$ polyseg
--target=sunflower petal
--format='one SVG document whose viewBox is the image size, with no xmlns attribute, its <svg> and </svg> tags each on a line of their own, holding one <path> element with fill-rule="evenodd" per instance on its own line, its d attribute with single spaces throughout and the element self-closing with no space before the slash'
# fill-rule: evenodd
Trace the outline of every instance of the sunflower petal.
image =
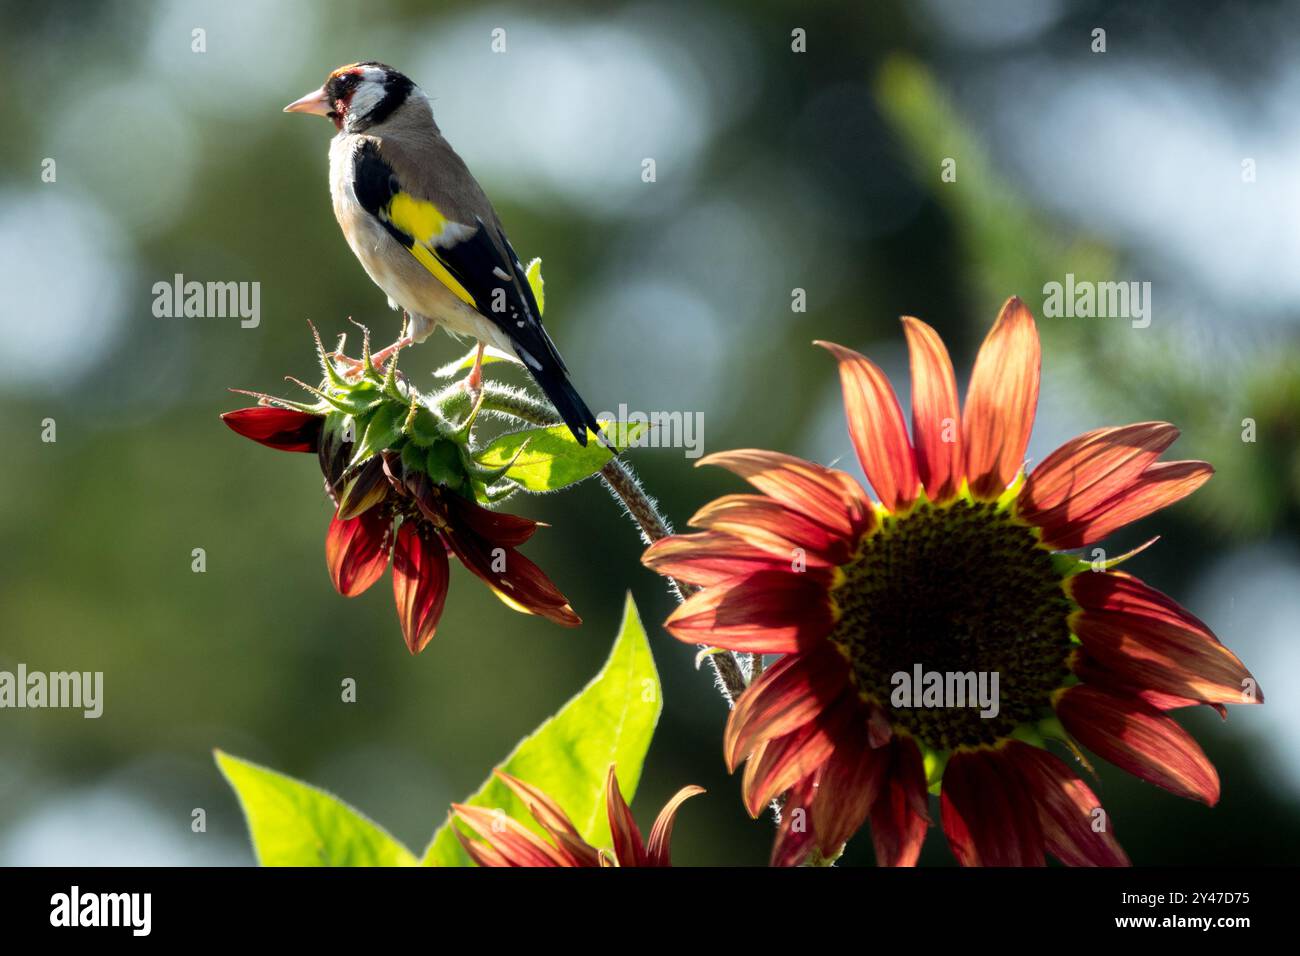
<svg viewBox="0 0 1300 956">
<path fill-rule="evenodd" d="M 788 653 L 807 647 L 829 634 L 835 622 L 826 577 L 811 569 L 802 573 L 787 571 L 759 571 L 730 585 L 708 588 L 691 596 L 665 620 L 665 627 L 672 635 L 685 642 L 763 653 Z"/>
<path fill-rule="evenodd" d="M 295 452 L 313 453 L 317 452 L 324 420 L 323 416 L 270 406 L 256 406 L 221 414 L 222 421 L 236 433 L 273 449 Z"/>
<path fill-rule="evenodd" d="M 613 840 L 613 849 L 619 865 L 624 867 L 644 865 L 645 850 L 641 834 L 629 807 L 622 795 L 617 779 L 615 766 L 611 764 L 608 771 L 606 786 L 606 808 Z"/>
<path fill-rule="evenodd" d="M 515 777 L 497 768 L 494 773 L 525 805 L 529 813 L 550 836 L 558 849 L 569 857 L 571 865 L 581 867 L 595 867 L 599 865 L 598 851 L 585 841 L 562 808 L 551 798 L 538 788 Z"/>
<path fill-rule="evenodd" d="M 927 791 L 923 762 L 915 743 L 909 739 L 895 735 L 887 746 L 889 763 L 881 790 L 870 811 L 871 830 L 877 864 L 881 866 L 908 867 L 916 865 L 929 823 Z"/>
<path fill-rule="evenodd" d="M 1199 461 L 1175 461 L 1152 464 L 1127 487 L 1088 512 L 1061 524 L 1043 536 L 1043 544 L 1048 547 L 1065 550 L 1084 547 L 1100 540 L 1119 529 L 1178 501 L 1194 492 L 1213 475 L 1214 469 L 1208 463 Z"/>
<path fill-rule="evenodd" d="M 1068 866 L 1129 866 L 1128 858 L 1111 833 L 1108 818 L 1098 815 L 1101 806 L 1093 791 L 1056 757 L 1045 750 L 1013 740 L 1005 749 L 1006 756 L 1017 770 L 1038 810 L 1038 818 L 1047 852 Z"/>
<path fill-rule="evenodd" d="M 837 738 L 845 723 L 843 709 L 832 706 L 815 720 L 799 727 L 790 733 L 761 742 L 747 761 L 742 781 L 742 791 L 746 808 L 752 817 L 758 817 L 766 805 L 800 781 L 815 774 L 834 751 Z"/>
<path fill-rule="evenodd" d="M 811 815 L 819 847 L 827 854 L 832 854 L 860 829 L 883 787 L 890 761 L 887 752 L 871 748 L 865 739 L 855 739 L 836 747 L 833 755 L 825 764 L 819 777 L 817 794 L 812 806 Z"/>
<path fill-rule="evenodd" d="M 1129 773 L 1179 795 L 1214 805 L 1219 798 L 1219 779 L 1215 769 L 1197 743 L 1183 728 L 1151 706 L 1136 699 L 1127 699 L 1084 683 L 1068 689 L 1057 701 L 1056 712 L 1067 730 L 1085 746 Z"/>
<path fill-rule="evenodd" d="M 963 416 L 963 439 L 966 475 L 975 498 L 990 500 L 997 498 L 1012 481 L 1022 466 L 1035 415 L 1039 388 L 1041 350 L 1033 316 L 1018 297 L 1008 299 L 978 353 L 970 381 Z"/>
<path fill-rule="evenodd" d="M 658 573 L 684 582 L 704 586 L 712 586 L 759 571 L 779 571 L 791 568 L 791 561 L 757 548 L 732 535 L 719 532 L 703 532 L 696 534 L 671 535 L 652 544 L 642 555 L 642 564 Z"/>
<path fill-rule="evenodd" d="M 1088 512 L 1130 486 L 1178 438 L 1178 429 L 1171 424 L 1153 421 L 1090 431 L 1067 442 L 1049 455 L 1028 476 L 1017 502 L 1019 514 L 1045 529 L 1049 535 L 1060 525 Z"/>
<path fill-rule="evenodd" d="M 731 494 L 714 500 L 703 507 L 690 519 L 689 524 L 700 529 L 730 534 L 759 549 L 784 558 L 787 565 L 791 565 L 796 559 L 803 558 L 805 565 L 826 566 L 846 563 L 851 555 L 850 543 L 845 538 L 800 513 L 764 495 L 746 494 Z"/>
<path fill-rule="evenodd" d="M 1018 775 L 1008 772 L 1006 755 L 987 749 L 954 752 L 945 769 L 940 797 L 942 824 L 952 852 L 962 866 L 1045 866 L 1043 837 L 1031 797 Z"/>
<path fill-rule="evenodd" d="M 905 315 L 902 319 L 908 343 L 912 384 L 912 432 L 918 476 L 932 502 L 944 502 L 955 496 L 960 487 L 964 464 L 961 437 L 961 414 L 953 366 L 941 338 L 933 328 L 916 318 Z"/>
<path fill-rule="evenodd" d="M 670 854 L 670 845 L 676 814 L 681 805 L 689 798 L 707 792 L 701 787 L 692 785 L 684 787 L 675 794 L 662 809 L 656 818 L 646 843 L 645 856 L 645 866 L 666 867 L 671 865 Z"/>
<path fill-rule="evenodd" d="M 862 467 L 882 503 L 891 510 L 904 509 L 916 499 L 920 486 L 915 460 L 900 406 L 887 377 L 874 363 L 855 351 L 830 342 L 819 341 L 815 343 L 831 352 L 838 362 L 849 432 Z"/>
<path fill-rule="evenodd" d="M 449 586 L 449 566 L 445 548 L 432 528 L 414 519 L 402 522 L 398 531 L 393 556 L 393 577 L 394 597 L 404 638 L 410 652 L 416 654 L 423 650 L 434 635 L 444 607 Z"/>
<path fill-rule="evenodd" d="M 394 519 L 391 512 L 383 508 L 373 508 L 355 518 L 343 522 L 336 514 L 330 523 L 325 544 L 327 564 L 332 582 L 339 594 L 349 598 L 363 593 L 382 576 L 388 564 Z"/>
<path fill-rule="evenodd" d="M 765 494 L 793 509 L 799 511 L 832 530 L 854 538 L 874 525 L 875 515 L 869 499 L 857 481 L 844 472 L 781 453 L 755 449 L 742 449 L 708 455 L 698 461 L 696 466 L 713 465 L 727 469 L 745 479 Z"/>
<path fill-rule="evenodd" d="M 453 803 L 452 809 L 456 819 L 468 827 L 479 837 L 488 842 L 508 867 L 566 867 L 571 865 L 564 855 L 517 821 L 506 816 L 499 810 Z"/>
<path fill-rule="evenodd" d="M 785 735 L 815 719 L 847 686 L 848 679 L 843 659 L 830 648 L 820 653 L 786 655 L 769 668 L 742 693 L 728 717 L 723 741 L 724 755 L 729 771 L 733 772 L 742 760 L 763 740 Z"/>
</svg>

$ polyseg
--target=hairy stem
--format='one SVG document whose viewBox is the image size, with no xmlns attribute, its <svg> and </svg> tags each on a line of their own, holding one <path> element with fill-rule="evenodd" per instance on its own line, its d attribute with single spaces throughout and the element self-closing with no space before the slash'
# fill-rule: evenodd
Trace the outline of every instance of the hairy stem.
<svg viewBox="0 0 1300 956">
<path fill-rule="evenodd" d="M 659 510 L 656 501 L 646 493 L 639 480 L 626 462 L 615 456 L 600 471 L 601 478 L 628 515 L 637 525 L 644 543 L 648 545 L 672 534 L 672 526 Z M 557 417 L 550 406 L 517 389 L 490 382 L 484 382 L 482 410 L 540 426 L 558 425 Z M 734 703 L 747 684 L 744 670 L 736 655 L 730 651 L 722 651 L 708 656 L 715 673 L 717 687 L 729 704 Z M 679 603 L 698 591 L 698 587 L 669 578 L 672 590 Z M 761 662 L 756 670 L 761 671 Z"/>
</svg>

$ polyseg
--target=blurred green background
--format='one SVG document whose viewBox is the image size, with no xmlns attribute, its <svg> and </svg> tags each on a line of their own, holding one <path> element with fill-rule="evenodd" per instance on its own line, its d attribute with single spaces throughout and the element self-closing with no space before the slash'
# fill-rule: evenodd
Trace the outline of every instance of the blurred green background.
<svg viewBox="0 0 1300 956">
<path fill-rule="evenodd" d="M 711 791 L 680 813 L 674 857 L 686 865 L 764 862 L 772 827 L 747 818 L 719 754 L 725 711 L 692 653 L 657 627 L 673 605 L 663 583 L 638 565 L 639 541 L 599 483 L 511 506 L 552 524 L 527 546 L 586 620 L 575 632 L 510 612 L 457 567 L 444 621 L 430 649 L 412 660 L 400 639 L 387 580 L 355 601 L 336 596 L 325 573 L 322 542 L 329 514 L 314 461 L 259 449 L 222 428 L 217 414 L 243 404 L 227 386 L 287 392 L 281 375 L 314 376 L 306 320 L 333 337 L 355 316 L 386 342 L 399 325 L 340 237 L 326 194 L 328 123 L 279 112 L 342 63 L 377 58 L 408 72 L 434 99 L 436 118 L 491 194 L 522 257 L 544 257 L 548 323 L 591 407 L 703 412 L 705 450 L 768 446 L 856 470 L 831 361 L 809 341 L 827 337 L 868 352 L 908 395 L 900 313 L 922 316 L 945 336 L 962 380 L 1000 301 L 1016 292 L 1040 315 L 1045 374 L 1031 460 L 1088 427 L 1163 417 L 1184 429 L 1175 454 L 1212 460 L 1219 475 L 1192 499 L 1116 537 L 1111 553 L 1160 532 L 1164 538 L 1129 567 L 1203 616 L 1260 678 L 1266 706 L 1184 715 L 1223 776 L 1223 802 L 1210 811 L 1102 767 L 1099 791 L 1136 864 L 1294 862 L 1298 856 L 1300 609 L 1300 268 L 1300 139 L 1293 112 L 1300 85 L 1300 16 L 1294 3 L 1175 4 L 1000 0 L 993 2 L 527 4 L 291 2 L 0 4 L 0 44 L 9 90 L 0 160 L 0 434 L 7 459 L 0 471 L 0 668 L 104 670 L 105 714 L 95 721 L 69 711 L 0 711 L 0 863 L 251 863 L 235 800 L 211 764 L 214 745 L 333 790 L 417 848 L 512 745 L 580 687 L 605 658 L 629 587 L 651 629 L 667 703 L 635 807 L 644 825 L 677 787 L 694 782 Z M 179 272 L 189 279 L 261 283 L 261 321 L 154 318 L 151 287 Z M 1152 320 L 1042 318 L 1043 286 L 1066 277 L 1152 282 Z M 630 459 L 676 522 L 739 481 L 693 468 L 680 449 L 640 449 Z M 441 333 L 402 361 L 416 380 L 463 350 Z M 922 862 L 950 864 L 940 833 L 932 830 Z M 851 844 L 845 863 L 871 863 L 866 837 Z M 340 703 L 342 678 L 357 679 L 358 703 Z M 191 549 L 206 549 L 207 573 L 191 572 Z M 207 833 L 191 833 L 191 811 L 207 810 Z M 57 421 L 57 443 L 40 441 L 44 418 Z M 41 182 L 43 159 L 56 160 L 57 182 Z M 807 52 L 791 51 L 793 29 L 806 30 Z M 645 157 L 656 159 L 657 182 L 641 181 Z M 1092 53 L 1094 28 L 1106 29 L 1106 53 Z M 794 288 L 806 290 L 807 312 L 791 311 Z M 956 159 L 956 182 L 941 181 L 943 159 Z M 492 53 L 493 29 L 505 29 L 506 53 Z M 206 30 L 206 53 L 192 52 L 193 29 Z"/>
</svg>

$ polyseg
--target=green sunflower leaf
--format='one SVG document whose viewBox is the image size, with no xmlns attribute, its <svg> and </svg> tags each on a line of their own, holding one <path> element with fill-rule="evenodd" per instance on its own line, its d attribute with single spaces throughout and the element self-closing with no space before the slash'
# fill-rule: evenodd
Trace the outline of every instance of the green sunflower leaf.
<svg viewBox="0 0 1300 956">
<path fill-rule="evenodd" d="M 213 753 L 218 767 L 236 793 L 245 816 L 257 862 L 263 866 L 409 866 L 417 864 L 413 853 L 380 827 L 336 797 L 320 789 L 218 750 Z"/>
<path fill-rule="evenodd" d="M 553 716 L 520 742 L 499 768 L 543 790 L 563 808 L 584 838 L 596 847 L 610 848 L 611 838 L 605 807 L 605 782 L 609 766 L 616 763 L 620 789 L 630 804 L 662 707 L 660 682 L 647 638 L 635 605 L 629 593 L 620 631 L 607 661 L 595 678 Z M 506 815 L 542 833 L 519 799 L 491 774 L 477 792 L 463 802 L 475 806 L 502 810 Z M 448 822 L 435 833 L 421 863 L 431 866 L 463 866 L 471 864 Z"/>
<path fill-rule="evenodd" d="M 567 426 L 561 425 L 525 429 L 499 436 L 477 453 L 474 461 L 487 468 L 503 468 L 510 464 L 503 477 L 530 492 L 555 491 L 582 480 L 597 472 L 613 457 L 611 452 L 589 433 L 587 446 L 580 445 Z M 638 423 L 613 428 L 608 420 L 599 422 L 616 447 L 627 448 L 644 432 L 645 425 Z"/>
</svg>

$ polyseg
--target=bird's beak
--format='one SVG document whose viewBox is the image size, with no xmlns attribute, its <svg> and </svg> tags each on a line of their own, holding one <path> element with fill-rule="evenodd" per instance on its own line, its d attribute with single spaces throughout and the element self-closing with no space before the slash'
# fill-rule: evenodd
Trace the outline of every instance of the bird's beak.
<svg viewBox="0 0 1300 956">
<path fill-rule="evenodd" d="M 306 95 L 284 107 L 284 112 L 308 113 L 323 116 L 327 116 L 331 111 L 330 101 L 323 85 L 321 88 Z"/>
</svg>

